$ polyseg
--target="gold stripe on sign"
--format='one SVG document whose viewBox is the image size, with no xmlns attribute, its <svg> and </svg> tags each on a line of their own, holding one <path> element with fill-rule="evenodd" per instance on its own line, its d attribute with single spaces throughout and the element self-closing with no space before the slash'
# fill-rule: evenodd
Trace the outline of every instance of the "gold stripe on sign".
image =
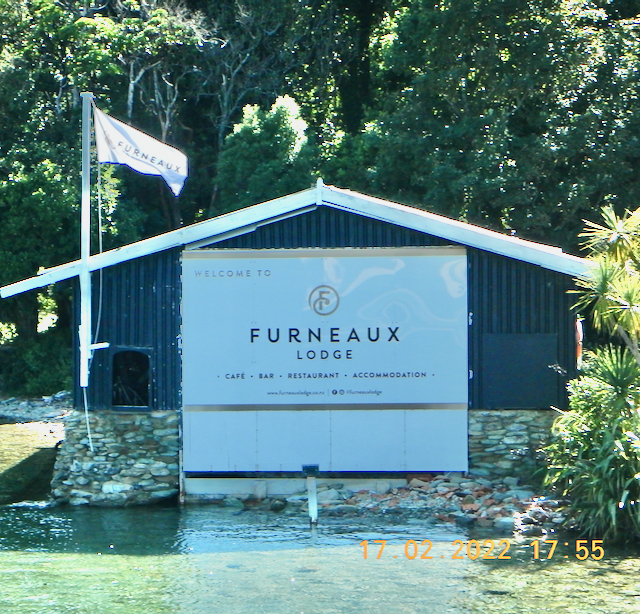
<svg viewBox="0 0 640 614">
<path fill-rule="evenodd" d="M 428 256 L 466 256 L 466 249 L 458 246 L 435 246 L 433 247 L 378 248 L 314 248 L 292 249 L 264 249 L 248 250 L 214 249 L 191 250 L 182 252 L 182 258 L 186 260 L 197 259 L 223 259 L 227 260 L 240 259 L 251 259 L 258 260 L 263 259 L 288 257 L 293 258 L 360 257 L 405 257 Z"/>
<path fill-rule="evenodd" d="M 419 404 L 407 403 L 405 404 L 324 404 L 256 405 L 185 405 L 183 410 L 187 413 L 199 412 L 248 411 L 316 411 L 320 410 L 339 411 L 349 410 L 353 411 L 390 410 L 467 410 L 467 404 L 461 403 L 445 403 Z"/>
</svg>

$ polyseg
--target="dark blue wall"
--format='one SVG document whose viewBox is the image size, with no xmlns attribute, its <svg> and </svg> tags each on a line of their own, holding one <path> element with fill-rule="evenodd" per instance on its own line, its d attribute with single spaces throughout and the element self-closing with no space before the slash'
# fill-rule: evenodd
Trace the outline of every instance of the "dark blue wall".
<svg viewBox="0 0 640 614">
<path fill-rule="evenodd" d="M 149 407 L 153 409 L 175 409 L 181 406 L 180 393 L 181 372 L 179 348 L 180 322 L 180 259 L 181 249 L 174 249 L 129 261 L 103 270 L 101 283 L 99 272 L 92 273 L 92 299 L 93 331 L 99 326 L 97 340 L 110 342 L 111 348 L 95 351 L 90 373 L 89 400 L 91 408 L 111 408 L 113 379 L 112 366 L 114 353 L 121 350 L 135 350 L 147 354 L 150 360 L 151 372 Z M 80 392 L 77 387 L 75 392 L 76 406 L 80 406 Z M 76 340 L 76 374 L 78 371 L 78 353 Z"/>
<path fill-rule="evenodd" d="M 469 337 L 470 403 L 471 408 L 523 408 L 566 407 L 566 380 L 575 376 L 575 332 L 571 297 L 566 293 L 572 286 L 572 278 L 539 267 L 472 248 L 467 248 L 469 309 L 472 314 Z M 164 409 L 180 407 L 180 360 L 178 347 L 180 308 L 180 248 L 162 252 L 105 269 L 100 341 L 110 341 L 115 348 L 139 348 L 150 355 L 152 368 L 152 408 Z M 453 243 L 420 232 L 328 207 L 320 207 L 314 211 L 260 227 L 255 231 L 209 246 L 218 249 L 252 249 L 435 246 Z M 111 407 L 111 362 L 114 349 L 97 351 L 91 373 L 90 398 L 93 407 Z M 98 274 L 94 274 L 94 317 L 97 310 Z"/>
</svg>

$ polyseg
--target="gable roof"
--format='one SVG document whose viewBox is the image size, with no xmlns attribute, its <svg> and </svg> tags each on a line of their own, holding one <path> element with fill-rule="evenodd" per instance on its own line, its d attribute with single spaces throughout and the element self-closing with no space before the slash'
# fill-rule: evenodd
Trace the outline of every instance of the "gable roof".
<svg viewBox="0 0 640 614">
<path fill-rule="evenodd" d="M 175 247 L 184 246 L 188 249 L 194 249 L 256 230 L 258 227 L 311 211 L 320 206 L 331 207 L 432 235 L 457 243 L 537 265 L 547 269 L 573 276 L 585 275 L 589 266 L 586 259 L 564 253 L 562 249 L 517 238 L 414 208 L 327 185 L 319 179 L 316 187 L 236 211 L 93 256 L 89 257 L 89 270 L 93 271 Z M 4 298 L 76 276 L 81 271 L 81 260 L 43 270 L 36 276 L 0 288 L 0 297 Z"/>
</svg>

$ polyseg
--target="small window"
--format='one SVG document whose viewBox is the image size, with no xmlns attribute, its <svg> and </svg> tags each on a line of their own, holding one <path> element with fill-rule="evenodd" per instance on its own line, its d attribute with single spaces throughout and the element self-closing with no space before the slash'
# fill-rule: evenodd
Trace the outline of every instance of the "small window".
<svg viewBox="0 0 640 614">
<path fill-rule="evenodd" d="M 112 406 L 149 407 L 149 377 L 150 361 L 148 355 L 138 351 L 129 350 L 116 352 L 113 357 L 113 389 Z"/>
</svg>

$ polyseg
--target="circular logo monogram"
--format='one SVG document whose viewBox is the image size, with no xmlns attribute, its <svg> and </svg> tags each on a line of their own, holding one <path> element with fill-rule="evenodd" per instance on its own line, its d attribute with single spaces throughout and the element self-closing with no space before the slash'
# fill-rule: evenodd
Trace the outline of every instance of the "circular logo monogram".
<svg viewBox="0 0 640 614">
<path fill-rule="evenodd" d="M 319 315 L 326 316 L 335 312 L 339 305 L 339 296 L 336 290 L 327 285 L 321 285 L 314 289 L 309 296 L 309 304 L 312 310 Z"/>
</svg>

